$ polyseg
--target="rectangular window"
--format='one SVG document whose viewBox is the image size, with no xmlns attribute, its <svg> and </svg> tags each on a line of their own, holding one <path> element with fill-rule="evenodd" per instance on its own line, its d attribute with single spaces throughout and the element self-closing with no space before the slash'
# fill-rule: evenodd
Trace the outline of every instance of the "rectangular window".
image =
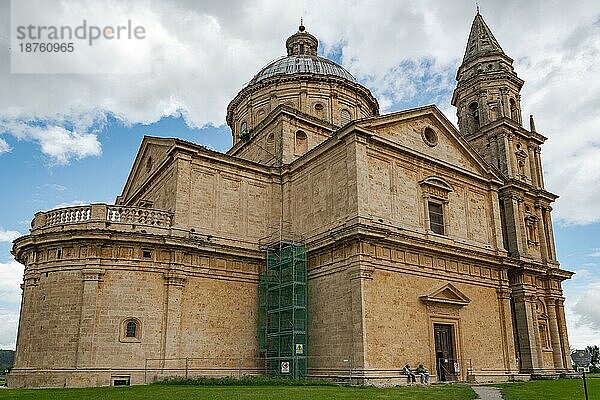
<svg viewBox="0 0 600 400">
<path fill-rule="evenodd" d="M 433 202 L 428 202 L 428 206 L 430 226 L 431 231 L 438 234 L 444 234 L 443 208 L 442 204 Z"/>
</svg>

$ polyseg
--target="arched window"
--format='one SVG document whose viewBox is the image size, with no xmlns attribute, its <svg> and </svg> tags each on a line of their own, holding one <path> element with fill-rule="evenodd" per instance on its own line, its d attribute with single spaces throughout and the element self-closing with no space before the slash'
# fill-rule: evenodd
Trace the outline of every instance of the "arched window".
<svg viewBox="0 0 600 400">
<path fill-rule="evenodd" d="M 137 324 L 135 321 L 131 320 L 127 322 L 126 327 L 126 331 L 125 336 L 128 338 L 136 338 Z"/>
<path fill-rule="evenodd" d="M 122 322 L 121 329 L 121 342 L 139 342 L 141 338 L 141 322 L 136 318 L 127 318 Z"/>
<path fill-rule="evenodd" d="M 473 122 L 474 128 L 479 128 L 480 126 L 479 106 L 477 102 L 472 102 L 469 106 L 469 113 Z"/>
<path fill-rule="evenodd" d="M 518 108 L 515 99 L 511 98 L 510 101 L 510 118 L 516 121 L 518 121 Z"/>
<path fill-rule="evenodd" d="M 240 137 L 239 135 L 240 140 L 247 140 L 249 135 L 247 121 L 246 123 L 245 121 L 241 123 L 240 128 Z"/>
<path fill-rule="evenodd" d="M 295 154 L 300 155 L 301 155 L 307 152 L 308 148 L 308 141 L 307 136 L 305 132 L 299 129 L 296 133 L 295 138 Z"/>
<path fill-rule="evenodd" d="M 275 144 L 274 133 L 270 133 L 267 138 L 266 141 L 266 150 L 270 153 L 269 156 L 272 157 L 274 156 L 275 150 Z"/>
<path fill-rule="evenodd" d="M 351 122 L 352 118 L 350 112 L 346 109 L 342 109 L 340 115 L 340 122 L 342 126 L 343 126 Z"/>
</svg>

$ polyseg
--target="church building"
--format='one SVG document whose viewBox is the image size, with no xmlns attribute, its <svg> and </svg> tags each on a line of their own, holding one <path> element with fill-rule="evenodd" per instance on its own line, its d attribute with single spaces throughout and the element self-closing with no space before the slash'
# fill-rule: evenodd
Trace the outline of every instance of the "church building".
<svg viewBox="0 0 600 400">
<path fill-rule="evenodd" d="M 380 115 L 378 100 L 343 67 L 318 55 L 318 40 L 302 26 L 285 42 L 287 54 L 263 67 L 228 105 L 226 121 L 233 135 L 233 145 L 226 155 L 177 138 L 144 137 L 123 191 L 113 204 L 92 204 L 35 213 L 29 234 L 14 240 L 13 254 L 25 267 L 15 364 L 6 381 L 12 387 L 139 385 L 172 376 L 271 374 L 305 378 L 326 378 L 378 385 L 406 384 L 403 366 L 423 364 L 434 381 L 504 381 L 571 372 L 562 283 L 573 274 L 558 267 L 550 207 L 557 196 L 545 190 L 540 149 L 546 138 L 536 130 L 532 116 L 524 128 L 520 92 L 524 82 L 478 12 L 473 21 L 452 101 L 458 116 L 458 129 L 433 105 Z"/>
</svg>

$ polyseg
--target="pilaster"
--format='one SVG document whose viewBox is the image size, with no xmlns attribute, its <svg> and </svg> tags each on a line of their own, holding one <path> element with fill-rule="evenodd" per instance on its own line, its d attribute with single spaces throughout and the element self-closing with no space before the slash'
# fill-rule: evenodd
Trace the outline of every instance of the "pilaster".
<svg viewBox="0 0 600 400">
<path fill-rule="evenodd" d="M 538 335 L 535 311 L 535 297 L 530 291 L 518 287 L 515 291 L 513 288 L 513 295 L 515 307 L 515 319 L 517 326 L 517 331 L 519 346 L 519 351 L 521 359 L 521 372 L 530 373 L 541 368 L 542 362 L 539 354 Z"/>
<path fill-rule="evenodd" d="M 76 359 L 76 368 L 90 368 L 94 366 L 94 358 L 93 353 L 97 304 L 99 285 L 102 279 L 104 270 L 96 268 L 82 269 L 82 284 L 81 307 L 81 311 L 78 336 L 78 343 Z"/>
<path fill-rule="evenodd" d="M 553 351 L 553 359 L 554 367 L 557 371 L 561 371 L 564 369 L 561 343 L 558 323 L 556 309 L 556 299 L 552 297 L 547 298 L 547 302 L 548 322 L 550 331 L 550 335 L 551 343 Z"/>
<path fill-rule="evenodd" d="M 556 312 L 557 316 L 560 339 L 562 351 L 563 365 L 566 370 L 572 370 L 572 366 L 570 356 L 570 350 L 566 323 L 564 307 L 564 298 L 561 297 L 556 300 Z"/>
<path fill-rule="evenodd" d="M 163 357 L 165 360 L 177 358 L 180 358 L 179 349 L 181 318 L 181 309 L 182 293 L 186 283 L 186 278 L 174 272 L 169 272 L 164 274 L 164 287 L 165 295 L 163 321 L 164 328 L 163 333 Z"/>
</svg>

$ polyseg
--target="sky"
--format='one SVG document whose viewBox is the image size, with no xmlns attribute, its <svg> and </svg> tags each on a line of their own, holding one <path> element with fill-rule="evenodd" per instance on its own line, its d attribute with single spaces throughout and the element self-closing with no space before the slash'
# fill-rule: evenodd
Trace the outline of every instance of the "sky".
<svg viewBox="0 0 600 400">
<path fill-rule="evenodd" d="M 23 268 L 10 256 L 11 241 L 28 231 L 34 212 L 67 205 L 97 202 L 113 203 L 122 189 L 143 135 L 183 138 L 223 152 L 231 146 L 231 132 L 225 124 L 226 105 L 262 66 L 285 53 L 285 39 L 296 31 L 301 16 L 308 31 L 320 40 L 319 54 L 339 62 L 376 96 L 384 113 L 435 103 L 454 123 L 457 119 L 450 100 L 475 10 L 475 1 L 415 0 L 334 0 L 328 1 L 224 0 L 104 1 L 16 1 L 0 0 L 0 227 L 0 348 L 14 349 L 19 312 Z M 556 245 L 561 267 L 577 273 L 564 284 L 569 336 L 573 348 L 600 343 L 600 43 L 600 1 L 479 1 L 481 13 L 505 52 L 514 59 L 515 72 L 526 81 L 522 93 L 523 116 L 534 114 L 537 131 L 549 138 L 542 148 L 546 188 L 560 196 L 553 208 Z M 69 60 L 65 54 L 56 54 L 50 66 L 41 65 L 19 50 L 14 41 L 16 23 L 24 19 L 62 24 L 81 22 L 82 14 L 90 24 L 103 25 L 128 18 L 145 28 L 145 40 L 98 41 L 90 46 L 79 46 Z"/>
</svg>

